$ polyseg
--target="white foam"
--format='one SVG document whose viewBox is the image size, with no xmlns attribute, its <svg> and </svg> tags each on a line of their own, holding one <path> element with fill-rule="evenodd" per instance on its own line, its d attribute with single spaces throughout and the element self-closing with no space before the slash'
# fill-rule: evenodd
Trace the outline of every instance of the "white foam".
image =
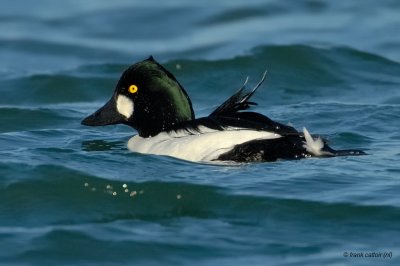
<svg viewBox="0 0 400 266">
<path fill-rule="evenodd" d="M 252 140 L 271 139 L 281 138 L 281 135 L 271 132 L 250 130 L 241 128 L 228 128 L 222 131 L 209 129 L 205 127 L 201 127 L 199 132 L 189 132 L 182 130 L 177 132 L 161 133 L 153 137 L 143 138 L 137 135 L 131 138 L 128 142 L 128 149 L 135 152 L 150 154 L 171 156 L 185 160 L 199 162 L 211 161 L 218 158 L 218 156 L 230 150 L 236 145 Z"/>
</svg>

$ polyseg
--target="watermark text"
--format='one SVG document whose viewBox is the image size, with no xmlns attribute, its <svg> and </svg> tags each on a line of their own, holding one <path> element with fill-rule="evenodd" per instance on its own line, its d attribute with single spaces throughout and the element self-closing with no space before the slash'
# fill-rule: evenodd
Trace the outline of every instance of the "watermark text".
<svg viewBox="0 0 400 266">
<path fill-rule="evenodd" d="M 345 251 L 347 252 L 343 252 L 343 257 L 348 258 L 354 258 L 381 259 L 391 259 L 393 254 L 392 251 L 388 251 L 370 252 L 363 252 Z"/>
</svg>

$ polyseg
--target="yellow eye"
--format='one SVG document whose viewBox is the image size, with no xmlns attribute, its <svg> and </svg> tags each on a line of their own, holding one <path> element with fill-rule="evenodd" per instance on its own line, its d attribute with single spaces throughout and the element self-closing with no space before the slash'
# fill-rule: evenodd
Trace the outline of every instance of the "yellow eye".
<svg viewBox="0 0 400 266">
<path fill-rule="evenodd" d="M 138 91 L 138 87 L 135 85 L 130 85 L 130 87 L 128 89 L 129 92 L 133 94 L 137 92 Z"/>
</svg>

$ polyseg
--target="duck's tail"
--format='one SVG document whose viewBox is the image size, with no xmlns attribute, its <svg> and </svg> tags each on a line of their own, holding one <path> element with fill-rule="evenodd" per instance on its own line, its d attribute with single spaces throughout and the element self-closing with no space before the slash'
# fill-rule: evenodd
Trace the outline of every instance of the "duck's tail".
<svg viewBox="0 0 400 266">
<path fill-rule="evenodd" d="M 313 156 L 323 157 L 324 156 L 330 157 L 333 156 L 348 156 L 365 155 L 368 154 L 360 150 L 355 150 L 351 149 L 347 150 L 335 150 L 330 147 L 324 143 L 324 141 L 319 137 L 314 139 L 311 135 L 306 128 L 303 128 L 303 132 L 305 140 L 304 145 L 303 143 L 303 148 L 305 148 L 307 152 Z"/>
</svg>

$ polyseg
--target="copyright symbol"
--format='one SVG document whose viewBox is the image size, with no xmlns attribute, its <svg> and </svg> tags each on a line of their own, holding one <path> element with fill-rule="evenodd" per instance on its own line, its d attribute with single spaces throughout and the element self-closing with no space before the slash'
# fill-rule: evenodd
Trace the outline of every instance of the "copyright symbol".
<svg viewBox="0 0 400 266">
<path fill-rule="evenodd" d="M 343 255 L 344 257 L 348 257 L 349 256 L 348 252 L 344 252 Z"/>
</svg>

